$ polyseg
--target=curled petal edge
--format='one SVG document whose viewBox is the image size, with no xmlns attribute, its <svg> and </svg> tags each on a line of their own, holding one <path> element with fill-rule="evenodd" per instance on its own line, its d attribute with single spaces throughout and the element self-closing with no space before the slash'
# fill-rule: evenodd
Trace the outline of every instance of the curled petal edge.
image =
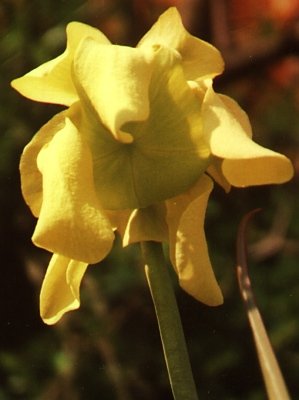
<svg viewBox="0 0 299 400">
<path fill-rule="evenodd" d="M 40 296 L 40 311 L 41 317 L 46 324 L 51 325 L 57 323 L 65 313 L 80 308 L 80 287 L 82 279 L 89 264 L 78 261 L 69 259 L 58 254 L 54 254 L 51 259 L 42 285 Z"/>
<path fill-rule="evenodd" d="M 69 106 L 78 100 L 78 95 L 72 80 L 71 71 L 71 67 L 75 51 L 82 39 L 88 37 L 92 38 L 100 43 L 106 44 L 110 44 L 110 42 L 103 33 L 97 29 L 85 24 L 78 22 L 70 22 L 67 27 L 67 45 L 64 53 L 34 69 L 20 78 L 14 79 L 11 83 L 12 87 L 25 97 L 35 101 L 44 102 Z"/>
<path fill-rule="evenodd" d="M 223 297 L 215 277 L 210 260 L 204 230 L 204 221 L 208 198 L 213 187 L 213 183 L 211 179 L 204 174 L 196 184 L 188 192 L 167 201 L 167 220 L 169 228 L 170 257 L 173 265 L 178 275 L 180 286 L 188 293 L 198 300 L 210 306 L 216 306 L 223 303 Z"/>
<path fill-rule="evenodd" d="M 100 261 L 110 252 L 114 239 L 113 227 L 101 207 L 94 188 L 92 158 L 89 148 L 70 119 L 66 117 L 66 122 L 64 128 L 58 132 L 48 145 L 44 147 L 38 156 L 38 166 L 43 178 L 43 199 L 38 221 L 32 239 L 35 244 L 51 252 L 60 254 L 68 258 L 92 264 Z"/>
<path fill-rule="evenodd" d="M 161 15 L 157 21 L 138 43 L 138 47 L 142 47 L 159 44 L 176 50 L 180 53 L 185 74 L 187 80 L 200 80 L 208 78 L 212 78 L 222 73 L 224 67 L 224 63 L 221 54 L 215 47 L 208 43 L 193 36 L 187 32 L 183 25 L 181 17 L 178 11 L 175 7 L 171 7 Z"/>
<path fill-rule="evenodd" d="M 289 159 L 283 155 L 261 146 L 251 140 L 252 133 L 250 123 L 246 114 L 235 101 L 226 96 L 216 94 L 210 86 L 207 90 L 203 103 L 202 110 L 205 136 L 210 146 L 212 154 L 217 157 L 223 159 L 222 166 L 222 172 L 226 180 L 233 186 L 242 187 L 255 185 L 274 184 L 278 184 L 286 182 L 292 178 L 293 174 L 293 167 Z"/>
</svg>

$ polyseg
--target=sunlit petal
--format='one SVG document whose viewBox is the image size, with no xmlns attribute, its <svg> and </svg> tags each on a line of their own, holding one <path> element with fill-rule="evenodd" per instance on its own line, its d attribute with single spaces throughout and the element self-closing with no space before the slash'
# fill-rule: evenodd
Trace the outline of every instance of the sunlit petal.
<svg viewBox="0 0 299 400">
<path fill-rule="evenodd" d="M 187 80 L 191 80 L 202 79 L 220 74 L 223 70 L 224 63 L 220 53 L 217 49 L 208 43 L 197 38 L 189 34 L 185 29 L 182 23 L 181 17 L 176 8 L 171 7 L 160 16 L 158 20 L 139 42 L 138 46 L 141 47 L 159 44 L 176 50 L 181 54 L 184 72 Z"/>
<path fill-rule="evenodd" d="M 231 186 L 223 174 L 222 167 L 223 160 L 215 158 L 213 160 L 207 169 L 207 171 L 208 175 L 212 177 L 214 181 L 224 189 L 227 194 L 231 190 Z"/>
<path fill-rule="evenodd" d="M 32 239 L 36 245 L 69 258 L 75 259 L 89 263 L 95 263 L 104 258 L 110 250 L 112 245 L 114 236 L 111 224 L 100 207 L 94 188 L 92 168 L 92 159 L 89 149 L 70 119 L 66 118 L 65 127 L 57 133 L 48 146 L 43 148 L 38 157 L 38 166 L 43 176 L 43 201 L 37 225 Z"/>
<path fill-rule="evenodd" d="M 214 306 L 221 304 L 223 302 L 221 291 L 218 285 L 210 262 L 204 230 L 204 221 L 208 198 L 213 186 L 211 179 L 204 175 L 188 192 L 167 201 L 167 219 L 169 227 L 170 243 L 170 257 L 178 275 L 181 287 L 195 298 L 209 305 Z"/>
<path fill-rule="evenodd" d="M 105 210 L 105 213 L 109 219 L 114 231 L 117 230 L 118 233 L 123 237 L 130 217 L 133 211 L 134 210 L 127 209 L 123 209 L 125 210 Z"/>
<path fill-rule="evenodd" d="M 85 24 L 77 22 L 71 22 L 67 27 L 67 46 L 65 52 L 56 58 L 47 62 L 36 68 L 22 77 L 12 81 L 12 86 L 24 96 L 32 100 L 57 104 L 70 105 L 79 99 L 72 81 L 71 72 L 71 65 L 74 53 L 80 42 L 85 37 L 90 37 L 101 43 L 109 44 L 109 41 L 100 31 Z"/>
<path fill-rule="evenodd" d="M 284 156 L 261 146 L 251 140 L 251 128 L 246 113 L 231 99 L 225 96 L 215 94 L 211 87 L 207 90 L 202 109 L 204 125 L 204 130 L 209 142 L 213 155 L 224 159 L 222 166 L 222 171 L 226 179 L 234 186 L 245 186 L 278 183 L 282 183 L 288 181 L 293 176 L 293 168 L 290 161 Z"/>
<path fill-rule="evenodd" d="M 129 122 L 124 125 L 124 130 L 132 135 L 135 141 L 126 144 L 108 140 L 108 135 L 101 127 L 101 121 L 95 121 L 92 126 L 87 128 L 91 149 L 93 153 L 95 184 L 102 203 L 105 209 L 142 208 L 174 196 L 186 190 L 194 184 L 209 164 L 210 151 L 202 131 L 202 123 L 199 100 L 185 80 L 179 56 L 171 50 L 161 47 L 155 56 L 155 66 L 149 88 L 149 96 L 151 103 L 151 113 L 145 121 Z"/>
<path fill-rule="evenodd" d="M 125 246 L 133 243 L 145 241 L 151 241 L 164 242 L 168 240 L 168 228 L 166 222 L 166 209 L 164 203 L 160 203 L 143 208 L 134 210 L 129 219 L 123 239 L 123 245 Z"/>
<path fill-rule="evenodd" d="M 63 111 L 55 116 L 37 132 L 33 138 L 24 149 L 21 157 L 20 164 L 21 183 L 22 193 L 26 202 L 30 208 L 33 214 L 37 217 L 39 214 L 42 202 L 42 176 L 37 166 L 36 160 L 39 153 L 43 146 L 50 142 L 54 135 L 65 126 L 65 121 L 66 111 Z"/>
<path fill-rule="evenodd" d="M 85 39 L 81 44 L 75 56 L 74 63 L 74 77 L 81 100 L 86 108 L 91 107 L 99 116 L 104 125 L 109 129 L 116 139 L 122 142 L 132 142 L 132 137 L 127 133 L 121 131 L 121 127 L 125 122 L 145 120 L 149 114 L 149 102 L 148 89 L 153 66 L 151 61 L 154 50 L 144 51 L 137 49 L 124 46 L 109 46 L 100 44 L 96 41 L 91 39 Z"/>
<path fill-rule="evenodd" d="M 88 264 L 81 262 L 69 259 L 60 255 L 54 254 L 51 259 L 42 286 L 40 296 L 40 311 L 43 321 L 48 324 L 54 324 L 67 312 L 79 308 L 80 304 L 80 283 L 87 268 Z"/>
</svg>

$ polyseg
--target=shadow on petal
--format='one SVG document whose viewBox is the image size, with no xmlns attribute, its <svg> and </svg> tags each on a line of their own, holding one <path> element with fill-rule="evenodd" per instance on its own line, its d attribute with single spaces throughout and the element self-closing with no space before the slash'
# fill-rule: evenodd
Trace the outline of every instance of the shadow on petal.
<svg viewBox="0 0 299 400">
<path fill-rule="evenodd" d="M 213 46 L 208 43 L 193 36 L 187 32 L 182 23 L 181 16 L 175 7 L 170 7 L 167 11 L 162 14 L 157 21 L 138 43 L 138 47 L 144 47 L 158 44 L 178 51 L 181 55 L 184 72 L 187 80 L 193 80 L 213 77 L 221 73 L 224 67 L 224 63 L 220 52 Z"/>
<path fill-rule="evenodd" d="M 30 208 L 34 216 L 38 217 L 42 202 L 42 175 L 37 166 L 37 157 L 42 148 L 50 142 L 57 132 L 64 128 L 65 124 L 65 119 L 67 111 L 63 111 L 55 116 L 38 131 L 24 149 L 21 157 L 20 164 L 21 186 L 23 197 Z"/>
<path fill-rule="evenodd" d="M 208 305 L 214 306 L 219 305 L 223 302 L 222 294 L 217 282 L 210 262 L 204 230 L 204 221 L 206 208 L 209 195 L 213 187 L 213 181 L 208 177 L 203 175 L 196 184 L 189 191 L 166 202 L 168 211 L 167 218 L 169 228 L 170 240 L 170 257 L 178 275 L 180 284 L 183 289 L 198 300 Z"/>
<path fill-rule="evenodd" d="M 88 266 L 87 263 L 71 260 L 58 254 L 54 254 L 51 259 L 42 286 L 40 296 L 40 311 L 43 321 L 49 325 L 54 324 L 67 312 L 79 308 L 80 304 L 80 293 L 79 293 L 81 281 Z"/>
<path fill-rule="evenodd" d="M 254 185 L 273 184 L 277 184 L 285 182 L 291 179 L 293 175 L 293 168 L 291 163 L 285 156 L 263 147 L 251 140 L 251 127 L 247 115 L 238 105 L 235 101 L 226 96 L 216 94 L 210 86 L 203 101 L 202 113 L 203 111 L 204 131 L 211 148 L 211 152 L 215 156 L 223 159 L 222 170 L 224 176 L 230 184 L 240 187 Z"/>
<path fill-rule="evenodd" d="M 103 259 L 111 249 L 114 238 L 113 229 L 109 220 L 101 208 L 94 188 L 92 158 L 88 147 L 71 121 L 67 117 L 65 127 L 57 133 L 48 146 L 43 148 L 38 157 L 38 166 L 43 176 L 43 201 L 37 225 L 32 239 L 36 245 L 69 258 L 78 260 L 88 263 L 95 263 Z"/>
<path fill-rule="evenodd" d="M 21 77 L 16 79 L 11 82 L 12 87 L 24 96 L 32 100 L 43 102 L 66 105 L 69 106 L 78 100 L 78 96 L 72 80 L 71 67 L 74 53 L 79 44 L 84 37 L 90 37 L 101 43 L 110 44 L 109 40 L 98 30 L 85 24 L 77 22 L 71 22 L 67 27 L 67 47 L 63 54 L 43 64 Z"/>
<path fill-rule="evenodd" d="M 134 243 L 138 242 L 149 241 L 164 242 L 168 240 L 168 229 L 165 218 L 166 216 L 166 209 L 164 203 L 158 203 L 147 207 L 134 210 L 130 217 L 124 234 L 123 241 L 124 246 Z"/>
</svg>

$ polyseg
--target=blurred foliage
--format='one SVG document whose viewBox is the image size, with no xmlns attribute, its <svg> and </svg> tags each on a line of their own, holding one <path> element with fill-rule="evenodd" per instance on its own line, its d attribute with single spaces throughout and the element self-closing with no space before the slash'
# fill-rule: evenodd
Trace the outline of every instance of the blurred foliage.
<svg viewBox="0 0 299 400">
<path fill-rule="evenodd" d="M 258 400 L 266 398 L 251 336 L 235 280 L 235 239 L 238 224 L 243 214 L 256 207 L 263 207 L 263 212 L 252 221 L 249 240 L 251 253 L 250 270 L 255 294 L 292 396 L 299 397 L 299 322 L 298 318 L 299 276 L 297 261 L 299 250 L 298 174 L 299 168 L 299 70 L 298 1 L 251 0 L 244 3 L 232 0 L 168 0 L 87 0 L 1 0 L 0 5 L 0 127 L 0 184 L 1 273 L 0 288 L 0 400 L 111 399 L 171 399 L 156 321 L 137 245 L 122 250 L 118 239 L 111 255 L 98 266 L 90 267 L 82 288 L 82 308 L 68 315 L 54 327 L 43 326 L 38 315 L 38 296 L 41 282 L 48 260 L 48 255 L 32 246 L 30 239 L 35 222 L 22 198 L 19 185 L 18 162 L 22 149 L 32 136 L 60 107 L 29 102 L 10 89 L 9 81 L 61 53 L 65 44 L 65 24 L 72 20 L 87 22 L 99 28 L 116 43 L 134 44 L 167 6 L 176 5 L 182 13 L 186 25 L 192 33 L 212 42 L 221 50 L 226 61 L 226 73 L 215 81 L 217 90 L 236 98 L 249 114 L 257 141 L 286 154 L 293 160 L 296 173 L 292 182 L 281 186 L 241 189 L 232 189 L 229 195 L 217 187 L 212 196 L 207 213 L 206 230 L 212 260 L 225 297 L 225 304 L 217 308 L 209 308 L 196 302 L 177 287 L 176 276 L 173 277 L 200 399 Z"/>
</svg>

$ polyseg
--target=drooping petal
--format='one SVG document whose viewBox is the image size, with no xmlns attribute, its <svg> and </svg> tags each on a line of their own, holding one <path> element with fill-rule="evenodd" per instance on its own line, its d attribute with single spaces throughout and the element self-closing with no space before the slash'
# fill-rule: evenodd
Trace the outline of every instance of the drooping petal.
<svg viewBox="0 0 299 400">
<path fill-rule="evenodd" d="M 207 91 L 203 102 L 202 111 L 204 126 L 204 130 L 210 145 L 211 151 L 213 155 L 224 159 L 222 166 L 222 171 L 225 177 L 232 185 L 240 187 L 245 186 L 278 183 L 282 183 L 288 181 L 293 176 L 293 169 L 291 163 L 285 156 L 265 148 L 257 144 L 251 140 L 251 128 L 246 114 L 233 100 L 226 96 L 216 94 L 210 86 Z"/>
<path fill-rule="evenodd" d="M 38 165 L 43 177 L 43 199 L 39 217 L 33 237 L 33 241 L 36 245 L 69 258 L 78 260 L 88 263 L 96 263 L 105 257 L 111 248 L 114 237 L 112 226 L 102 210 L 95 192 L 93 178 L 91 153 L 87 145 L 69 118 L 66 118 L 65 127 L 57 133 L 50 143 L 42 149 L 38 157 Z"/>
<path fill-rule="evenodd" d="M 146 208 L 136 209 L 131 215 L 127 225 L 123 239 L 123 245 L 126 246 L 133 243 L 144 241 L 151 241 L 164 242 L 168 240 L 168 228 L 166 222 L 166 209 L 164 203 L 160 203 L 149 206 Z"/>
<path fill-rule="evenodd" d="M 220 52 L 214 47 L 208 43 L 197 38 L 189 34 L 184 27 L 180 15 L 175 7 L 171 7 L 160 16 L 158 20 L 139 42 L 137 46 L 142 47 L 159 44 L 176 50 L 181 54 L 183 67 L 186 79 L 189 80 L 204 79 L 209 77 L 213 77 L 219 74 L 223 71 L 224 64 Z"/>
<path fill-rule="evenodd" d="M 79 308 L 80 304 L 80 285 L 84 274 L 88 266 L 87 263 L 72 260 L 57 254 L 54 254 L 51 259 L 42 286 L 40 296 L 40 313 L 44 322 L 48 324 L 54 324 L 67 312 Z"/>
<path fill-rule="evenodd" d="M 100 43 L 110 44 L 109 41 L 100 31 L 85 24 L 77 22 L 71 22 L 67 27 L 67 47 L 63 54 L 47 62 L 36 68 L 22 77 L 12 81 L 12 86 L 25 97 L 37 101 L 66 105 L 69 106 L 79 99 L 72 81 L 71 70 L 71 66 L 74 54 L 81 40 L 89 36 Z"/>
<path fill-rule="evenodd" d="M 149 102 L 148 89 L 153 66 L 151 61 L 153 52 L 123 46 L 111 46 L 103 45 L 92 39 L 85 39 L 81 44 L 75 56 L 74 63 L 74 77 L 81 100 L 86 108 L 92 107 L 99 116 L 104 125 L 109 129 L 116 139 L 122 142 L 132 142 L 132 137 L 127 133 L 121 131 L 121 127 L 125 122 L 145 120 L 149 114 Z"/>
<path fill-rule="evenodd" d="M 43 146 L 50 142 L 54 135 L 65 126 L 65 118 L 69 111 L 63 111 L 55 116 L 38 131 L 24 149 L 20 161 L 21 187 L 23 196 L 27 204 L 30 208 L 33 214 L 38 218 L 42 202 L 42 175 L 37 166 L 37 157 Z"/>
<path fill-rule="evenodd" d="M 169 229 L 170 257 L 173 265 L 178 275 L 181 287 L 192 296 L 206 304 L 213 306 L 221 304 L 223 300 L 221 291 L 218 285 L 210 262 L 204 230 L 204 221 L 208 198 L 213 186 L 211 179 L 204 174 L 199 180 L 189 191 L 172 199 L 166 201 L 167 209 L 167 218 Z"/>
<path fill-rule="evenodd" d="M 102 204 L 105 209 L 143 208 L 176 195 L 186 190 L 194 184 L 209 164 L 210 151 L 203 135 L 199 100 L 185 80 L 180 58 L 174 51 L 161 46 L 155 54 L 154 67 L 148 91 L 151 107 L 150 115 L 145 121 L 129 122 L 124 125 L 123 130 L 130 133 L 134 139 L 132 143 L 122 143 L 118 141 L 109 139 L 109 132 L 104 130 L 99 119 L 91 126 L 86 122 L 82 127 L 86 132 L 93 153 L 95 182 Z M 93 118 L 85 118 L 90 122 Z"/>
</svg>

